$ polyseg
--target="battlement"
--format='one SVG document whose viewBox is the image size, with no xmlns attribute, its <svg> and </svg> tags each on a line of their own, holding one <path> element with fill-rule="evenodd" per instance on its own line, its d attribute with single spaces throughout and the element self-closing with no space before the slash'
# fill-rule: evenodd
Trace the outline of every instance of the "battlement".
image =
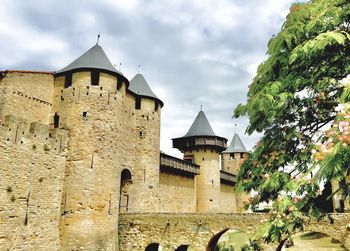
<svg viewBox="0 0 350 251">
<path fill-rule="evenodd" d="M 84 86 L 74 87 L 69 87 L 61 90 L 60 95 L 60 100 L 63 102 L 77 102 L 88 99 L 95 98 L 102 99 L 106 100 L 106 105 L 108 105 L 112 103 L 116 100 L 123 98 L 123 94 L 119 92 L 116 90 L 112 90 L 112 89 L 100 86 L 95 86 L 88 85 Z"/>
<path fill-rule="evenodd" d="M 12 115 L 6 115 L 4 120 L 0 124 L 0 138 L 2 138 L 6 141 L 14 144 L 31 146 L 34 149 L 38 149 L 42 148 L 43 150 L 48 151 L 53 150 L 59 153 L 63 152 L 66 148 L 68 135 L 66 130 L 54 128 L 50 128 L 50 126 L 42 124 L 38 122 L 30 122 L 22 118 Z"/>
</svg>

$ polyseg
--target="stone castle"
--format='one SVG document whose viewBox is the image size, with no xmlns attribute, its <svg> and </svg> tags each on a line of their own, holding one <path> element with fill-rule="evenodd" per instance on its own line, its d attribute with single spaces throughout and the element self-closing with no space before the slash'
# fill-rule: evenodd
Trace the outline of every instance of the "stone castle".
<svg viewBox="0 0 350 251">
<path fill-rule="evenodd" d="M 238 135 L 234 134 L 231 144 L 227 147 L 227 139 L 215 134 L 203 111 L 199 112 L 187 134 L 173 140 L 173 146 L 183 152 L 183 160 L 160 152 L 160 120 L 163 103 L 152 91 L 142 74 L 138 74 L 130 81 L 113 67 L 100 45 L 97 44 L 66 67 L 56 72 L 9 70 L 0 72 L 0 164 L 0 250 L 128 250 L 120 246 L 120 230 L 118 226 L 120 215 L 139 213 L 171 213 L 175 214 L 218 213 L 232 213 L 241 212 L 248 195 L 236 193 L 234 189 L 236 174 L 246 149 Z"/>
</svg>

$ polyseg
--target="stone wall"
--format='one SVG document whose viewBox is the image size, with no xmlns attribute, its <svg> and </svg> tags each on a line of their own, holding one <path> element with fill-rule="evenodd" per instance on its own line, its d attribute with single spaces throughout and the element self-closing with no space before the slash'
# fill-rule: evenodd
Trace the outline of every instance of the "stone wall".
<svg viewBox="0 0 350 251">
<path fill-rule="evenodd" d="M 190 245 L 195 251 L 213 250 L 208 247 L 210 243 L 214 245 L 220 236 L 229 229 L 233 229 L 250 234 L 252 234 L 267 221 L 269 215 L 252 213 L 222 214 L 160 214 L 155 213 L 151 214 L 121 214 L 119 222 L 119 251 L 144 251 L 147 246 L 152 243 L 157 243 L 161 245 L 164 251 L 173 251 L 178 247 L 182 245 Z M 350 248 L 350 230 L 349 226 L 350 222 L 350 214 L 332 214 L 331 217 L 333 219 L 332 223 L 327 219 L 318 222 L 313 220 L 305 226 L 305 231 L 313 231 L 326 234 L 338 240 L 348 249 Z"/>
<path fill-rule="evenodd" d="M 206 250 L 209 241 L 223 230 L 230 228 L 249 233 L 253 233 L 266 219 L 266 215 L 260 214 L 171 214 L 121 214 L 119 222 L 119 251 L 144 251 L 147 246 L 152 243 L 159 243 L 162 247 L 164 251 L 173 251 L 178 247 L 182 245 L 189 245 L 197 251 L 202 251 Z"/>
<path fill-rule="evenodd" d="M 5 76 L 0 81 L 0 120 L 5 118 L 6 115 L 12 115 L 26 119 L 28 121 L 36 121 L 45 124 L 49 124 L 49 117 L 52 104 L 53 82 L 53 74 L 44 72 L 14 71 L 6 71 L 1 73 Z"/>
<path fill-rule="evenodd" d="M 236 198 L 235 189 L 233 185 L 229 185 L 221 183 L 220 186 L 220 212 L 223 213 L 236 213 L 238 209 L 237 207 L 237 203 Z"/>
<path fill-rule="evenodd" d="M 0 172 L 0 250 L 59 250 L 59 234 L 60 204 L 62 196 L 66 148 L 66 132 L 62 130 L 49 130 L 47 125 L 43 125 L 36 122 L 30 123 L 24 119 L 13 116 L 6 116 L 0 127 L 0 161 L 1 165 Z"/>
<path fill-rule="evenodd" d="M 186 213 L 191 213 L 196 212 L 196 195 L 195 188 L 194 177 L 187 177 L 175 175 L 164 173 L 160 173 L 159 186 L 159 196 L 158 194 L 159 201 L 159 212 Z"/>
</svg>

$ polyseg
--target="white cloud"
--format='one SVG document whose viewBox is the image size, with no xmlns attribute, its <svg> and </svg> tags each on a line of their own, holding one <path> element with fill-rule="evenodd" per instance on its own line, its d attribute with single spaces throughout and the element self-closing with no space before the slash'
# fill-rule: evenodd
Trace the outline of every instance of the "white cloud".
<svg viewBox="0 0 350 251">
<path fill-rule="evenodd" d="M 64 0 L 60 1 L 44 0 L 23 1 L 19 0 L 3 0 L 0 10 L 0 48 L 2 52 L 0 59 L 0 68 L 26 68 L 31 69 L 38 67 L 43 70 L 57 70 L 65 66 L 95 44 L 97 34 L 101 32 L 101 43 L 112 63 L 118 65 L 122 61 L 122 71 L 129 79 L 136 73 L 138 64 L 144 65 L 142 71 L 153 90 L 165 103 L 162 113 L 162 134 L 161 149 L 179 156 L 179 152 L 171 148 L 171 138 L 182 136 L 186 133 L 199 110 L 202 103 L 215 132 L 221 136 L 231 138 L 234 132 L 232 114 L 233 108 L 239 103 L 245 102 L 247 89 L 255 73 L 257 66 L 266 56 L 267 43 L 272 34 L 278 33 L 292 1 L 260 0 L 222 0 L 218 1 L 206 0 L 180 1 L 166 0 L 162 1 L 148 0 L 112 0 L 94 1 Z M 251 148 L 260 135 L 249 136 L 243 135 L 247 124 L 247 119 L 239 119 L 238 131 L 247 148 Z"/>
</svg>

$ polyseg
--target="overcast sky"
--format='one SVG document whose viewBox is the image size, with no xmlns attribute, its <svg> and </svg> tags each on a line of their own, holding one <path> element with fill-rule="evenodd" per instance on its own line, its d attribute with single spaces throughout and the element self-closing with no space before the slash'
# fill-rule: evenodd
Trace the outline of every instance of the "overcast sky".
<svg viewBox="0 0 350 251">
<path fill-rule="evenodd" d="M 258 139 L 258 135 L 244 135 L 248 119 L 232 120 L 232 114 L 235 106 L 246 101 L 248 86 L 255 74 L 257 67 L 266 57 L 267 44 L 272 35 L 279 32 L 293 0 L 142 0 L 80 0 L 63 0 L 59 1 L 43 0 L 1 0 L 0 17 L 0 70 L 11 69 L 56 71 L 66 66 L 86 51 L 96 43 L 97 34 L 101 34 L 100 44 L 113 64 L 118 65 L 122 63 L 121 71 L 129 80 L 138 72 L 138 64 L 142 64 L 142 72 L 154 92 L 165 104 L 162 110 L 161 151 L 180 157 L 180 152 L 171 147 L 171 138 L 183 136 L 188 130 L 202 105 L 214 131 L 217 135 L 231 139 L 234 133 L 234 125 L 237 121 L 237 131 L 247 148 L 251 149 Z"/>
</svg>

